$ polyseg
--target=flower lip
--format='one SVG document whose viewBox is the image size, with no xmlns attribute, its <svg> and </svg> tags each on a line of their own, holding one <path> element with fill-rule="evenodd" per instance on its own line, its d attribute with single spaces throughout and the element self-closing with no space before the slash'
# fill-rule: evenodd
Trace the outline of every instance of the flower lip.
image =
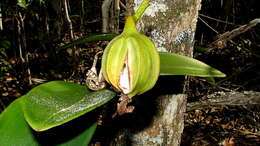
<svg viewBox="0 0 260 146">
<path fill-rule="evenodd" d="M 130 93 L 131 91 L 130 77 L 129 72 L 127 61 L 127 60 L 126 58 L 124 66 L 120 74 L 119 82 L 119 86 L 123 93 L 126 94 Z"/>
</svg>

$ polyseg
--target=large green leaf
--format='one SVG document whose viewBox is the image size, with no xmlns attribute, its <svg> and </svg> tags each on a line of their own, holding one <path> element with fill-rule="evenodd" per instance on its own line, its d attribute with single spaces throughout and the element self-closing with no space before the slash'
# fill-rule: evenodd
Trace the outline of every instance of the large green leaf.
<svg viewBox="0 0 260 146">
<path fill-rule="evenodd" d="M 21 102 L 21 99 L 17 99 L 19 100 L 16 100 L 7 107 L 0 116 L 0 145 L 7 146 L 36 146 L 39 144 L 38 143 L 34 136 L 32 132 L 32 130 L 27 123 L 24 118 L 20 102 Z"/>
<path fill-rule="evenodd" d="M 38 133 L 34 131 L 29 126 L 24 118 L 21 103 L 23 97 L 16 100 L 6 108 L 0 116 L 0 145 L 3 146 L 38 146 L 43 145 L 39 139 L 43 136 L 46 136 L 46 134 L 44 135 L 42 133 Z M 58 146 L 87 146 L 90 141 L 95 131 L 97 125 L 95 121 L 90 127 L 85 128 L 85 130 L 78 132 L 76 136 L 72 136 L 68 139 L 63 139 L 63 141 L 59 142 Z M 67 131 L 66 133 L 62 133 L 62 136 L 58 136 L 57 133 L 51 133 L 52 138 L 53 139 L 46 139 L 48 140 L 43 143 L 50 145 L 56 145 L 57 141 L 61 141 L 56 137 L 64 137 L 70 135 L 71 135 L 71 131 Z M 66 126 L 61 128 L 66 129 Z"/>
<path fill-rule="evenodd" d="M 114 37 L 118 35 L 119 34 L 108 33 L 106 34 L 95 34 L 91 35 L 81 38 L 78 39 L 64 45 L 56 49 L 58 50 L 55 51 L 59 52 L 61 50 L 71 47 L 75 45 L 77 45 L 90 42 L 95 41 L 109 41 L 113 39 Z"/>
<path fill-rule="evenodd" d="M 192 58 L 180 55 L 173 53 L 163 52 L 161 52 L 159 53 L 160 57 L 160 75 L 187 75 L 191 76 L 208 77 L 225 77 L 225 74 L 214 68 L 202 62 Z"/>
<path fill-rule="evenodd" d="M 43 131 L 62 124 L 78 117 L 102 105 L 107 102 L 115 96 L 115 93 L 109 90 L 101 90 L 96 92 L 92 92 L 88 90 L 85 86 L 82 86 L 77 84 L 60 81 L 53 81 L 38 86 L 32 89 L 30 92 L 26 94 L 24 99 L 22 102 L 24 113 L 25 118 L 31 127 L 37 131 Z"/>
</svg>

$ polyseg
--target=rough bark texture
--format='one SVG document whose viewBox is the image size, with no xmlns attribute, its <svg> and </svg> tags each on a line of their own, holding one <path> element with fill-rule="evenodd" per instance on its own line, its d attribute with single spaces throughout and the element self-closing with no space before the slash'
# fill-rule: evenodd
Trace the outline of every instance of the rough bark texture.
<svg viewBox="0 0 260 146">
<path fill-rule="evenodd" d="M 186 109 L 186 99 L 185 88 L 187 83 L 183 77 L 160 77 L 159 80 L 153 90 L 139 97 L 135 97 L 133 103 L 136 107 L 133 114 L 122 116 L 116 121 L 113 122 L 112 126 L 121 127 L 114 138 L 114 141 L 109 145 L 118 145 L 147 146 L 171 146 L 180 145 L 181 137 L 184 126 L 184 113 Z M 150 37 L 156 45 L 159 51 L 175 52 L 187 56 L 192 56 L 193 52 L 193 43 L 198 15 L 198 11 L 200 7 L 200 0 L 151 0 L 151 4 L 145 12 L 138 24 L 138 27 L 140 31 Z M 134 0 L 135 8 L 143 1 L 141 0 Z"/>
<path fill-rule="evenodd" d="M 149 34 L 152 39 L 155 43 L 159 51 L 164 51 L 180 53 L 180 54 L 188 56 L 192 56 L 193 52 L 193 44 L 194 36 L 198 14 L 198 11 L 200 7 L 200 0 L 152 0 L 150 6 L 147 10 L 139 24 L 140 31 L 144 33 Z M 180 144 L 181 136 L 184 126 L 184 113 L 186 109 L 186 95 L 181 93 L 179 94 L 165 95 L 161 95 L 157 100 L 157 104 L 158 112 L 153 118 L 152 116 L 152 121 L 149 126 L 144 129 L 143 130 L 132 135 L 131 139 L 132 141 L 132 145 L 165 145 L 172 146 Z M 142 0 L 135 0 L 135 4 L 139 4 Z M 172 90 L 176 90 L 173 87 Z M 171 86 L 170 84 L 167 85 Z"/>
</svg>

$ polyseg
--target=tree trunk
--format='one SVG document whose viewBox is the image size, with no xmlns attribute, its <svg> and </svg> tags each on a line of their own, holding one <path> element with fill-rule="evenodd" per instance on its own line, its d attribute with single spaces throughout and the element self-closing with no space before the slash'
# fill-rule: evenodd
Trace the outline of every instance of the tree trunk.
<svg viewBox="0 0 260 146">
<path fill-rule="evenodd" d="M 119 145 L 148 146 L 156 146 L 160 145 L 167 146 L 171 146 L 180 145 L 181 137 L 184 126 L 184 113 L 186 109 L 186 99 L 185 88 L 188 84 L 184 77 L 178 77 L 174 76 L 172 77 L 166 76 L 168 77 L 160 77 L 155 87 L 151 91 L 133 99 L 133 104 L 135 107 L 134 113 L 127 115 L 123 115 L 113 122 L 112 126 L 116 126 L 120 129 L 113 141 L 109 145 Z M 200 0 L 151 0 L 150 6 L 146 9 L 145 13 L 138 24 L 138 29 L 152 39 L 159 51 L 175 52 L 187 56 L 192 56 L 193 50 L 194 37 L 200 4 Z M 134 0 L 135 7 L 136 9 L 143 0 Z"/>
<path fill-rule="evenodd" d="M 165 0 L 152 0 L 151 6 L 149 6 L 139 24 L 139 27 L 142 32 L 146 34 L 150 34 L 150 37 L 156 45 L 159 51 L 164 51 L 180 53 L 180 54 L 188 56 L 192 56 L 193 52 L 193 43 L 196 26 L 198 15 L 198 11 L 200 7 L 200 0 L 191 0 L 193 1 L 185 0 L 173 0 L 169 1 Z M 172 87 L 177 86 L 181 86 L 181 87 L 173 88 L 169 90 L 175 90 L 178 88 L 183 88 L 179 91 L 174 91 L 178 94 L 162 95 L 157 99 L 157 111 L 156 115 L 152 118 L 152 122 L 146 128 L 139 132 L 134 133 L 131 137 L 132 145 L 167 145 L 169 146 L 180 145 L 181 135 L 183 131 L 184 125 L 184 113 L 186 109 L 186 96 L 184 93 L 185 89 L 185 85 L 187 82 L 183 85 L 176 85 L 174 82 L 167 85 Z M 140 3 L 142 0 L 135 0 L 135 3 Z"/>
</svg>

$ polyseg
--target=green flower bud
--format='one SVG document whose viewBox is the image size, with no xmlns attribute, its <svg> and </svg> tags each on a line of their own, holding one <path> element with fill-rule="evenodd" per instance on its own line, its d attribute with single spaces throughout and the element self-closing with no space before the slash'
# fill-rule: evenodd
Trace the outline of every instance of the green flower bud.
<svg viewBox="0 0 260 146">
<path fill-rule="evenodd" d="M 152 88 L 155 84 L 157 80 L 159 75 L 160 65 L 160 61 L 158 53 L 152 41 L 146 36 L 141 34 L 137 31 L 134 18 L 132 16 L 128 16 L 126 20 L 125 26 L 123 32 L 112 40 L 105 49 L 104 53 L 102 57 L 102 65 L 101 70 L 104 77 L 106 81 L 125 94 L 130 98 L 136 95 L 142 94 Z"/>
</svg>

